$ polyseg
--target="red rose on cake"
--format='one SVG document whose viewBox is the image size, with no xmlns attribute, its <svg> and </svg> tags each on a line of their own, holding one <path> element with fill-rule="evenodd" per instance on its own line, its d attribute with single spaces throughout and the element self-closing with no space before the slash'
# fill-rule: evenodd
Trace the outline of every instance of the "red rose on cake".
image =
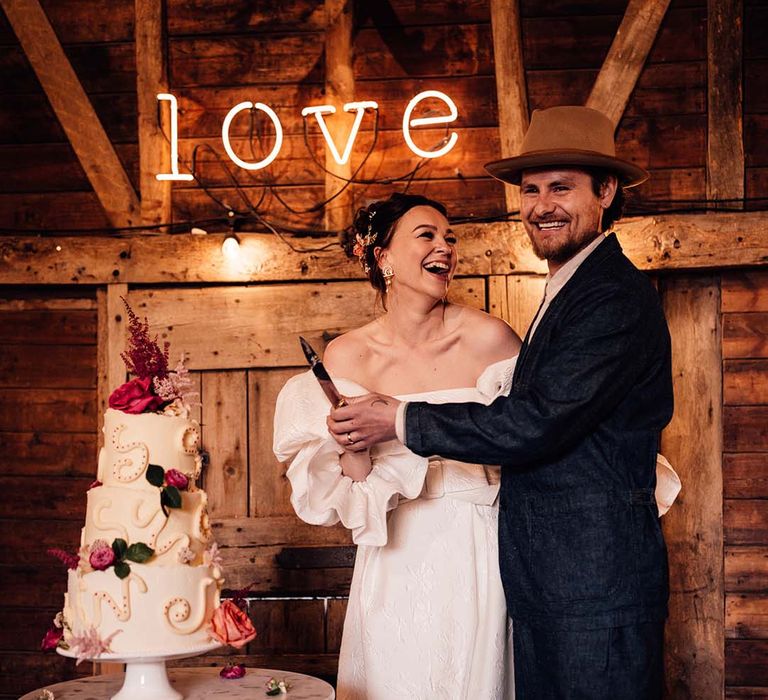
<svg viewBox="0 0 768 700">
<path fill-rule="evenodd" d="M 240 648 L 256 637 L 256 631 L 247 615 L 231 600 L 224 600 L 214 612 L 211 621 L 211 636 L 224 644 L 228 644 L 236 648 Z"/>
<path fill-rule="evenodd" d="M 104 540 L 97 540 L 91 545 L 89 557 L 89 562 L 92 568 L 97 571 L 101 571 L 105 570 L 114 564 L 116 558 L 113 548 Z"/>
<path fill-rule="evenodd" d="M 168 486 L 172 486 L 182 490 L 187 489 L 189 482 L 188 476 L 176 469 L 169 469 L 165 471 L 165 481 Z"/>
<path fill-rule="evenodd" d="M 138 414 L 158 409 L 163 403 L 162 399 L 152 392 L 152 380 L 148 377 L 143 378 L 135 378 L 123 384 L 113 391 L 109 398 L 109 407 L 130 414 Z"/>
</svg>

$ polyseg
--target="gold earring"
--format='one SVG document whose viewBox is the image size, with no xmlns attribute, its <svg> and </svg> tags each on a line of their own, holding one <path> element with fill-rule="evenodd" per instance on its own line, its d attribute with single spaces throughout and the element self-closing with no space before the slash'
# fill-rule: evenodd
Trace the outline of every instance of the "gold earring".
<svg viewBox="0 0 768 700">
<path fill-rule="evenodd" d="M 382 267 L 382 275 L 384 279 L 385 285 L 388 291 L 390 287 L 395 274 L 392 267 L 387 264 Z"/>
</svg>

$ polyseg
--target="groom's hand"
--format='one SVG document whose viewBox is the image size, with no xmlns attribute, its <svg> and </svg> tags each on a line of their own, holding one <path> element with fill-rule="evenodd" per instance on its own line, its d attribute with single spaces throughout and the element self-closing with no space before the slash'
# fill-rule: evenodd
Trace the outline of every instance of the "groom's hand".
<svg viewBox="0 0 768 700">
<path fill-rule="evenodd" d="M 380 442 L 396 439 L 395 422 L 397 411 L 400 401 L 389 396 L 378 394 L 370 394 L 347 399 L 349 405 L 332 409 L 327 420 L 329 430 L 338 443 L 347 451 L 358 452 L 363 451 Z"/>
</svg>

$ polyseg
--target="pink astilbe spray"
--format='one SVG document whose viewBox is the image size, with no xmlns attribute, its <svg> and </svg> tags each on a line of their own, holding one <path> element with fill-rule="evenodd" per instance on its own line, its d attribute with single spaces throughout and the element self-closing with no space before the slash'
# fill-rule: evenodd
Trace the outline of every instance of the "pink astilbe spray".
<svg viewBox="0 0 768 700">
<path fill-rule="evenodd" d="M 77 569 L 80 559 L 79 554 L 72 554 L 59 548 L 48 548 L 47 553 L 55 557 L 67 566 L 68 569 L 72 570 Z"/>
<path fill-rule="evenodd" d="M 92 626 L 87 629 L 86 632 L 80 635 L 73 635 L 68 641 L 70 650 L 77 655 L 76 665 L 85 660 L 97 658 L 104 653 L 111 653 L 111 641 L 121 630 L 117 630 L 104 639 L 100 638 L 97 628 Z"/>
<path fill-rule="evenodd" d="M 140 378 L 150 377 L 163 380 L 168 374 L 168 355 L 170 342 L 165 342 L 162 351 L 156 339 L 150 338 L 148 321 L 145 317 L 142 321 L 133 311 L 125 298 L 121 297 L 125 305 L 128 318 L 128 349 L 120 354 L 129 372 Z"/>
<path fill-rule="evenodd" d="M 164 378 L 155 378 L 153 384 L 155 392 L 164 401 L 170 402 L 179 399 L 188 413 L 193 405 L 200 405 L 194 399 L 198 396 L 198 392 L 194 391 L 195 387 L 193 380 L 189 377 L 189 372 L 185 366 L 185 356 L 182 354 L 181 358 L 173 371 L 168 373 Z"/>
</svg>

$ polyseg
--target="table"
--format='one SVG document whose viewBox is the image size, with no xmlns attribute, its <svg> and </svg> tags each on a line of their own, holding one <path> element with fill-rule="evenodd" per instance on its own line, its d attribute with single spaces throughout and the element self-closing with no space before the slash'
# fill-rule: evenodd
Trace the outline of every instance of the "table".
<svg viewBox="0 0 768 700">
<path fill-rule="evenodd" d="M 168 676 L 174 689 L 182 693 L 186 700 L 199 700 L 211 698 L 227 698 L 233 700 L 253 700 L 260 698 L 267 700 L 265 685 L 271 676 L 279 680 L 285 679 L 291 686 L 288 695 L 273 696 L 278 700 L 332 700 L 336 697 L 333 688 L 326 682 L 307 675 L 285 671 L 255 668 L 248 668 L 245 677 L 241 679 L 222 679 L 219 675 L 220 668 L 205 667 L 201 668 L 182 668 L 168 669 Z M 19 700 L 35 700 L 45 688 L 53 692 L 56 700 L 106 700 L 119 690 L 123 683 L 123 673 L 89 677 L 50 685 L 22 696 Z"/>
</svg>

